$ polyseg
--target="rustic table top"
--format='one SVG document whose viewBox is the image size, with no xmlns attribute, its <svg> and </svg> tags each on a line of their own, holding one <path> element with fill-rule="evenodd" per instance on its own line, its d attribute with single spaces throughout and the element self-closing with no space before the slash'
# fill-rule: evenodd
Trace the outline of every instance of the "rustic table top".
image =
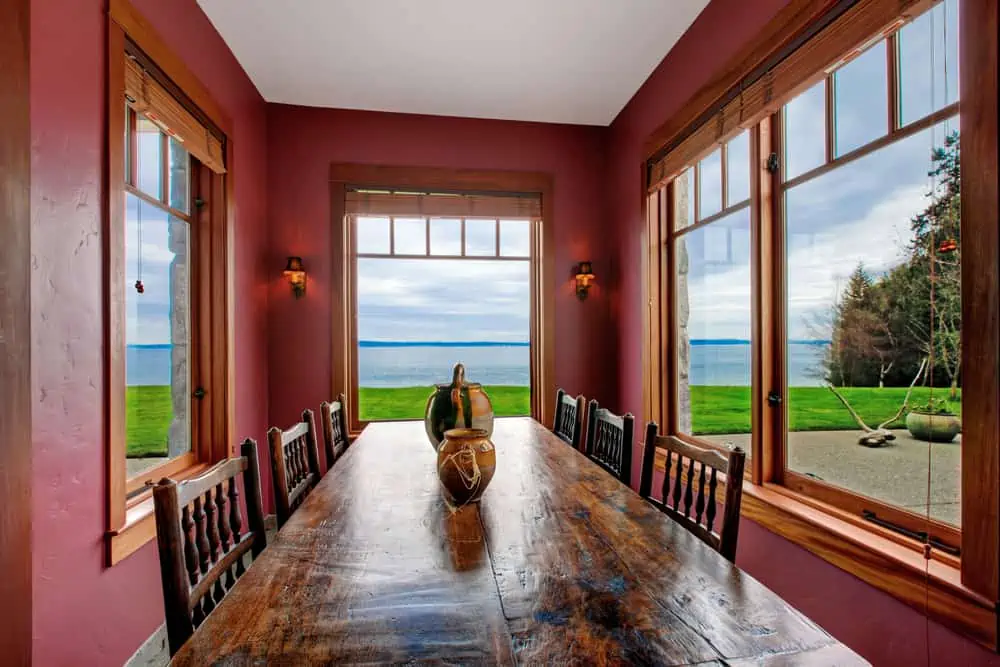
<svg viewBox="0 0 1000 667">
<path fill-rule="evenodd" d="M 173 659 L 176 665 L 437 662 L 456 664 L 854 665 L 867 663 L 779 598 L 532 419 L 497 419 L 493 440 L 498 450 L 497 472 L 480 505 L 451 513 L 443 502 L 436 477 L 434 453 L 418 421 L 371 424 L 330 471 L 234 589 Z"/>
</svg>

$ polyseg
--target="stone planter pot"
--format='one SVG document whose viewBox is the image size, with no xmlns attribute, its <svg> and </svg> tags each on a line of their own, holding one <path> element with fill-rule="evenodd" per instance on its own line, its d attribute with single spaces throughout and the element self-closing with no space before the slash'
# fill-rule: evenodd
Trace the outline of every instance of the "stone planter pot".
<svg viewBox="0 0 1000 667">
<path fill-rule="evenodd" d="M 465 381 L 465 370 L 463 364 L 455 364 L 452 383 L 436 385 L 436 389 L 428 399 L 425 412 L 425 431 L 433 447 L 436 451 L 448 430 L 458 428 L 484 429 L 488 438 L 492 435 L 494 426 L 494 413 L 490 399 L 479 383 L 470 383 Z"/>
<path fill-rule="evenodd" d="M 961 431 L 961 419 L 955 414 L 933 414 L 911 411 L 907 416 L 905 422 L 907 429 L 916 440 L 947 443 L 952 442 Z"/>
</svg>

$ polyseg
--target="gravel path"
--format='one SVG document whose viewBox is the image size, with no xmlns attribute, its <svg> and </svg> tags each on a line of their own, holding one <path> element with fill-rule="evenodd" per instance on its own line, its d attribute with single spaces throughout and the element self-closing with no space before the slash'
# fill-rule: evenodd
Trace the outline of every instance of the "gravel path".
<svg viewBox="0 0 1000 667">
<path fill-rule="evenodd" d="M 789 434 L 789 470 L 813 475 L 825 481 L 897 506 L 901 506 L 920 514 L 926 513 L 927 491 L 928 443 L 916 440 L 905 430 L 895 430 L 896 440 L 883 448 L 868 448 L 857 444 L 858 432 L 851 430 L 794 432 Z M 931 443 L 931 465 L 930 512 L 932 517 L 957 526 L 960 522 L 960 451 L 961 435 L 952 443 Z M 749 451 L 750 434 L 702 436 L 716 442 L 732 442 Z"/>
</svg>

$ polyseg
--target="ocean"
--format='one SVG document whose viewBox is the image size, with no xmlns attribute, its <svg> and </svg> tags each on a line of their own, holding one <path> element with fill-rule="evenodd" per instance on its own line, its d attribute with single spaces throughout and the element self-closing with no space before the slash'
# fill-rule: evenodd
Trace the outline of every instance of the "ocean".
<svg viewBox="0 0 1000 667">
<path fill-rule="evenodd" d="M 529 348 L 527 344 L 491 343 L 435 343 L 431 344 L 387 343 L 362 341 L 359 351 L 359 377 L 361 387 L 382 387 L 428 386 L 450 381 L 453 364 L 461 361 L 466 367 L 467 379 L 485 384 L 524 386 L 529 384 Z M 750 381 L 750 346 L 746 341 L 730 340 L 723 341 L 695 340 L 691 347 L 691 385 L 749 386 Z M 128 385 L 169 385 L 170 363 L 170 345 L 165 345 L 128 346 L 126 358 L 126 377 Z M 826 345 L 815 342 L 794 342 L 789 345 L 789 385 L 794 386 L 819 386 L 821 382 L 813 373 L 822 357 Z"/>
</svg>

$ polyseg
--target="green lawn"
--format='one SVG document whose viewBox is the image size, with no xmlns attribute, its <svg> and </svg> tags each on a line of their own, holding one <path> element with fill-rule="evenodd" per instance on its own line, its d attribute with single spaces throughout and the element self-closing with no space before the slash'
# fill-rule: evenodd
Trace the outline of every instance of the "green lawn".
<svg viewBox="0 0 1000 667">
<path fill-rule="evenodd" d="M 750 393 L 748 387 L 704 386 L 692 386 L 693 431 L 697 434 L 721 434 L 750 432 Z M 790 429 L 794 431 L 857 429 L 857 424 L 839 401 L 828 389 L 821 387 L 790 387 L 788 400 Z M 858 387 L 840 390 L 860 416 L 873 428 L 896 413 L 906 393 L 906 388 L 880 388 Z M 911 397 L 910 404 L 925 402 L 930 394 L 929 388 L 916 387 Z M 934 389 L 934 398 L 947 398 L 947 389 Z M 952 402 L 952 408 L 960 414 L 961 409 L 960 400 Z M 901 420 L 889 425 L 891 428 L 905 428 Z"/>
<path fill-rule="evenodd" d="M 167 434 L 172 414 L 169 386 L 135 386 L 127 388 L 127 455 L 131 458 L 166 456 Z M 693 429 L 696 434 L 722 434 L 748 432 L 750 428 L 749 387 L 693 386 L 692 391 Z M 857 429 L 857 425 L 832 393 L 821 387 L 793 387 L 789 390 L 790 424 L 791 430 L 818 430 Z M 407 388 L 360 388 L 360 416 L 362 420 L 422 419 L 430 387 L 411 387 Z M 872 428 L 896 412 L 906 392 L 905 388 L 846 388 L 841 391 Z M 530 395 L 528 387 L 486 386 L 497 416 L 526 415 L 530 413 Z M 930 389 L 919 387 L 914 390 L 911 403 L 925 402 Z M 947 390 L 935 389 L 934 396 L 940 398 L 947 397 Z M 954 401 L 953 408 L 961 413 L 960 401 Z M 902 421 L 889 425 L 893 428 L 903 428 Z"/>
<path fill-rule="evenodd" d="M 423 419 L 427 400 L 431 393 L 431 389 L 427 387 L 387 388 L 369 388 L 363 387 L 359 389 L 360 416 L 361 420 Z M 517 416 L 530 414 L 530 391 L 528 387 L 508 386 L 483 386 L 489 396 L 496 416 Z"/>
<path fill-rule="evenodd" d="M 169 386 L 129 386 L 126 391 L 127 458 L 159 457 L 166 456 L 169 424 L 173 416 Z"/>
</svg>

